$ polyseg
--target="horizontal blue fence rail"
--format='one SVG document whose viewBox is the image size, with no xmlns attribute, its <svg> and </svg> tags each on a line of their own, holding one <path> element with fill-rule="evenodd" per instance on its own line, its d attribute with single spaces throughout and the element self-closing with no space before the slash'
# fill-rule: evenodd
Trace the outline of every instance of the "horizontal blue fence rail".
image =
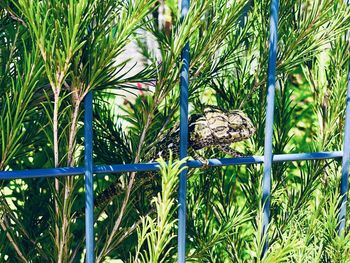
<svg viewBox="0 0 350 263">
<path fill-rule="evenodd" d="M 0 179 L 4 180 L 25 179 L 43 177 L 60 177 L 80 175 L 84 175 L 85 171 L 85 167 L 65 167 L 61 168 L 35 169 L 27 170 L 5 171 L 0 171 Z M 151 171 L 155 171 L 159 170 L 159 165 L 156 161 L 152 163 L 124 164 L 104 165 L 98 165 L 93 167 L 93 174 L 115 173 L 136 172 Z M 321 160 L 342 158 L 343 154 L 340 150 L 333 152 L 320 152 L 306 153 L 284 154 L 279 154 L 273 155 L 272 162 L 289 162 L 296 161 L 317 160 Z M 208 159 L 208 166 L 213 167 L 218 167 L 234 165 L 239 165 L 264 164 L 264 156 L 243 156 L 245 157 L 232 158 Z M 202 162 L 198 160 L 189 160 L 186 165 L 190 168 L 200 168 L 204 166 Z"/>
<path fill-rule="evenodd" d="M 262 202 L 263 206 L 263 231 L 262 235 L 265 241 L 263 256 L 268 251 L 267 232 L 270 216 L 271 175 L 273 163 L 313 160 L 322 160 L 342 158 L 342 173 L 340 190 L 342 196 L 339 219 L 339 234 L 344 233 L 347 200 L 350 153 L 350 66 L 348 78 L 344 140 L 343 151 L 284 154 L 273 154 L 272 143 L 275 92 L 278 24 L 278 0 L 271 0 L 269 48 L 269 55 L 267 97 L 267 105 L 265 135 L 264 156 L 248 156 L 236 158 L 208 159 L 208 166 L 217 167 L 236 165 L 264 164 L 264 172 L 262 188 L 263 192 Z M 40 169 L 13 171 L 0 171 L 0 179 L 4 180 L 37 178 L 38 177 L 57 177 L 85 175 L 86 220 L 86 262 L 94 263 L 93 198 L 93 174 L 151 171 L 159 170 L 159 163 L 151 163 L 98 165 L 93 167 L 92 130 L 92 92 L 85 97 L 85 125 L 84 129 L 85 143 L 85 167 L 75 167 Z M 183 63 L 181 71 L 180 90 L 180 158 L 187 157 L 188 131 L 188 98 L 189 76 L 189 43 L 187 43 L 182 52 L 182 59 Z M 186 247 L 186 189 L 187 169 L 180 174 L 179 197 L 179 221 L 178 244 L 178 262 L 185 263 Z M 188 15 L 190 0 L 182 0 L 181 7 L 181 16 L 182 20 Z M 204 164 L 197 160 L 189 160 L 187 164 L 188 168 L 201 168 Z M 253 1 L 249 1 L 243 12 L 243 16 L 239 23 L 244 23 L 244 17 L 250 9 Z"/>
</svg>

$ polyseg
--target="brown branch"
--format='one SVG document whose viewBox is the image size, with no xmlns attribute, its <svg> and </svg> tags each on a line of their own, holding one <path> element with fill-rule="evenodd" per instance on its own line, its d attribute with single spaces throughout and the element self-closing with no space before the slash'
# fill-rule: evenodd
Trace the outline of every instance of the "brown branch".
<svg viewBox="0 0 350 263">
<path fill-rule="evenodd" d="M 123 201 L 122 206 L 120 210 L 119 215 L 115 223 L 107 241 L 101 251 L 96 260 L 96 263 L 99 263 L 103 258 L 108 251 L 111 244 L 115 235 L 119 228 L 121 223 L 128 203 L 130 196 L 131 191 L 135 180 L 136 172 L 132 172 L 130 176 L 130 180 L 126 191 L 126 195 Z M 137 153 L 135 158 L 134 163 L 139 163 L 140 159 L 141 149 L 143 144 L 145 140 L 146 135 L 152 120 L 152 116 L 150 111 L 144 128 L 142 133 L 140 139 L 138 146 Z"/>
<path fill-rule="evenodd" d="M 23 19 L 19 17 L 14 13 L 11 10 L 7 9 L 6 10 L 8 13 L 10 18 L 15 21 L 19 22 L 21 24 L 26 28 L 27 28 L 27 25 Z"/>
<path fill-rule="evenodd" d="M 6 232 L 6 236 L 9 241 L 13 247 L 16 252 L 18 256 L 21 260 L 23 262 L 29 262 L 24 256 L 20 249 L 13 238 L 8 230 L 8 223 L 6 221 L 6 217 L 4 214 L 3 217 L 0 221 L 0 225 L 3 230 L 4 231 Z"/>
<path fill-rule="evenodd" d="M 74 107 L 73 112 L 71 118 L 71 124 L 69 136 L 68 145 L 67 164 L 70 167 L 74 165 L 74 160 L 73 156 L 74 152 L 76 135 L 77 131 L 77 124 L 79 113 L 80 106 L 81 102 L 81 98 L 77 95 L 77 91 L 73 91 L 72 98 L 73 96 L 73 103 Z"/>
<path fill-rule="evenodd" d="M 59 100 L 59 94 L 55 88 L 53 88 L 54 96 L 54 104 L 53 121 L 53 125 L 54 149 L 54 166 L 57 168 L 59 165 L 58 140 L 58 112 L 59 104 L 58 106 Z M 57 198 L 59 198 L 60 184 L 59 179 L 55 177 L 55 190 L 57 194 Z M 55 232 L 56 238 L 58 238 L 57 244 L 59 247 L 59 228 L 57 223 L 56 221 L 55 228 Z M 55 207 L 55 211 L 56 215 L 59 215 L 59 206 L 58 201 L 55 197 L 55 203 L 54 201 Z M 58 262 L 60 263 L 60 256 Z"/>
<path fill-rule="evenodd" d="M 40 246 L 38 246 L 37 242 L 32 239 L 26 231 L 26 230 L 22 225 L 20 221 L 19 221 L 17 217 L 11 209 L 6 199 L 4 198 L 3 193 L 0 192 L 1 193 L 0 200 L 0 205 L 1 209 L 5 209 L 4 210 L 9 219 L 14 222 L 17 228 L 15 228 L 23 234 L 29 241 L 29 242 L 33 244 L 33 245 L 39 252 L 43 259 L 44 257 L 46 261 L 49 261 L 49 259 Z"/>
</svg>

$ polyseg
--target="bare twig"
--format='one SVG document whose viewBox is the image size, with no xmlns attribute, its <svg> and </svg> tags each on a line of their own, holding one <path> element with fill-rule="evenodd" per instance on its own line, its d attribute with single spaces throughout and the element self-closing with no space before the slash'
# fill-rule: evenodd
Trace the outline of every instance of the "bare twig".
<svg viewBox="0 0 350 263">
<path fill-rule="evenodd" d="M 9 9 L 6 9 L 6 10 L 8 13 L 10 18 L 18 22 L 23 25 L 23 26 L 27 28 L 27 25 L 23 19 L 19 17 Z"/>
<path fill-rule="evenodd" d="M 6 236 L 9 241 L 12 245 L 18 256 L 21 260 L 23 262 L 29 262 L 24 256 L 17 244 L 11 235 L 8 229 L 8 223 L 6 221 L 6 217 L 4 214 L 3 217 L 0 221 L 0 225 L 3 230 L 4 231 L 6 232 Z"/>
<path fill-rule="evenodd" d="M 79 99 L 73 102 L 74 106 L 73 112 L 71 118 L 71 126 L 69 136 L 68 146 L 67 165 L 70 167 L 74 165 L 74 159 L 73 157 L 75 145 L 75 140 L 77 129 L 77 123 L 79 114 L 80 104 L 81 102 L 80 97 Z"/>
<path fill-rule="evenodd" d="M 107 241 L 101 251 L 96 260 L 96 263 L 100 263 L 103 258 L 108 251 L 111 244 L 113 240 L 115 235 L 119 228 L 123 218 L 127 205 L 129 201 L 130 194 L 135 180 L 136 172 L 132 172 L 130 176 L 130 180 L 127 188 L 125 197 L 123 201 L 122 206 L 120 210 L 119 215 L 115 223 Z M 145 140 L 146 135 L 150 125 L 153 118 L 151 114 L 152 110 L 148 114 L 147 120 L 139 141 L 137 152 L 134 162 L 134 163 L 138 163 L 140 160 L 141 148 Z"/>
</svg>

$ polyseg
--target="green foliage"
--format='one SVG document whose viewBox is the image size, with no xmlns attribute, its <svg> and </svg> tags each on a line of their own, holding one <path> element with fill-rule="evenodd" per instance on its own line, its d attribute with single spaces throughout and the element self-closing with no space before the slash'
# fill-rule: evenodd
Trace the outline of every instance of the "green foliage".
<svg viewBox="0 0 350 263">
<path fill-rule="evenodd" d="M 153 218 L 149 215 L 141 218 L 141 224 L 138 230 L 138 246 L 135 257 L 133 258 L 133 262 L 169 262 L 174 247 L 169 247 L 176 235 L 173 233 L 177 220 L 172 219 L 176 207 L 174 194 L 178 185 L 178 176 L 181 171 L 185 169 L 185 160 L 179 161 L 173 163 L 172 154 L 170 151 L 170 157 L 167 163 L 161 158 L 157 160 L 159 162 L 162 185 L 161 183 L 161 192 L 151 201 L 151 205 L 153 205 L 157 216 Z M 141 250 L 144 245 L 148 245 L 145 250 Z"/>
<path fill-rule="evenodd" d="M 190 42 L 190 114 L 201 112 L 206 105 L 214 105 L 223 110 L 241 109 L 248 114 L 256 128 L 256 134 L 247 141 L 237 143 L 234 147 L 245 154 L 261 155 L 263 151 L 268 50 L 269 1 L 192 0 L 188 16 L 182 22 L 176 0 L 155 1 L 39 0 L 7 0 L 0 3 L 0 171 L 67 166 L 82 166 L 83 141 L 82 105 L 86 93 L 94 90 L 94 164 L 136 163 L 156 160 L 155 151 L 162 138 L 168 135 L 179 119 L 179 85 L 182 49 L 186 42 Z M 231 166 L 223 168 L 193 169 L 189 171 L 187 202 L 187 262 L 348 262 L 350 234 L 337 236 L 340 164 L 339 160 L 274 163 L 272 179 L 271 222 L 269 226 L 269 252 L 262 259 L 262 250 L 265 239 L 261 235 L 261 193 L 262 165 Z M 341 150 L 342 146 L 349 51 L 349 45 L 344 36 L 350 23 L 350 10 L 342 0 L 280 1 L 279 36 L 275 120 L 273 144 L 274 153 Z M 171 161 L 167 165 L 160 160 L 161 173 L 152 172 L 126 173 L 116 175 L 106 174 L 95 176 L 95 204 L 96 262 L 106 262 L 110 259 L 137 262 L 176 262 L 176 199 L 177 175 L 183 162 Z M 0 195 L 0 262 L 81 262 L 84 257 L 84 188 L 82 176 L 68 178 L 1 181 Z M 130 73 L 134 68 L 122 54 L 131 40 L 144 58 L 137 63 L 143 68 L 136 73 Z M 207 158 L 228 156 L 214 149 L 206 149 L 199 153 Z M 142 83 L 141 90 L 136 89 L 135 83 Z M 123 106 L 115 102 L 124 99 Z"/>
</svg>

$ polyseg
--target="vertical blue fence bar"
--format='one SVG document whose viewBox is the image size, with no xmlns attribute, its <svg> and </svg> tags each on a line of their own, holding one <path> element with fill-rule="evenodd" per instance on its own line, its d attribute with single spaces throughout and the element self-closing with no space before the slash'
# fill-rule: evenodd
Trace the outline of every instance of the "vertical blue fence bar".
<svg viewBox="0 0 350 263">
<path fill-rule="evenodd" d="M 93 144 L 92 134 L 93 132 L 92 126 L 93 110 L 92 112 L 93 104 L 93 96 L 91 91 L 85 96 L 84 107 L 85 105 L 84 119 L 84 144 L 85 148 L 84 152 L 85 166 L 85 221 L 86 243 L 86 263 L 94 263 L 94 231 L 93 226 L 94 222 L 93 215 L 93 208 L 94 204 L 93 195 Z"/>
<path fill-rule="evenodd" d="M 279 4 L 278 0 L 272 0 L 271 4 L 270 25 L 269 48 L 268 75 L 267 101 L 266 110 L 265 142 L 264 147 L 264 168 L 262 201 L 263 209 L 263 230 L 262 236 L 266 238 L 264 243 L 263 256 L 265 255 L 268 248 L 268 244 L 267 231 L 268 226 L 270 217 L 270 203 L 271 181 L 272 159 L 273 158 L 272 153 L 273 124 L 274 112 L 275 87 L 276 83 L 276 66 L 277 52 L 278 30 L 278 8 Z"/>
<path fill-rule="evenodd" d="M 349 67 L 346 102 L 346 112 L 345 123 L 344 136 L 343 151 L 342 166 L 341 183 L 340 190 L 341 200 L 339 216 L 339 222 L 338 231 L 339 235 L 342 233 L 345 227 L 346 217 L 347 196 L 348 188 L 349 160 L 350 162 L 350 67 Z"/>
<path fill-rule="evenodd" d="M 188 41 L 182 51 L 182 66 L 180 80 L 180 150 L 179 155 L 180 159 L 187 157 L 188 139 L 188 98 L 189 76 L 189 67 L 190 59 L 189 48 L 189 43 Z M 179 206 L 178 239 L 178 263 L 185 263 L 186 247 L 186 195 L 187 173 L 187 169 L 181 172 L 179 180 Z M 188 13 L 190 2 L 189 0 L 182 0 L 181 7 L 181 20 L 183 21 Z"/>
<path fill-rule="evenodd" d="M 347 194 L 349 185 L 348 184 L 349 167 L 350 155 L 350 65 L 349 63 L 348 74 L 347 86 L 346 109 L 345 121 L 344 136 L 343 149 L 342 168 L 341 181 L 340 190 L 341 202 L 340 206 L 339 219 L 338 234 L 340 235 L 345 232 L 344 229 L 345 229 L 347 204 Z M 349 42 L 349 35 L 347 31 L 345 42 Z M 350 4 L 350 0 L 345 0 L 345 3 L 349 5 Z"/>
</svg>

